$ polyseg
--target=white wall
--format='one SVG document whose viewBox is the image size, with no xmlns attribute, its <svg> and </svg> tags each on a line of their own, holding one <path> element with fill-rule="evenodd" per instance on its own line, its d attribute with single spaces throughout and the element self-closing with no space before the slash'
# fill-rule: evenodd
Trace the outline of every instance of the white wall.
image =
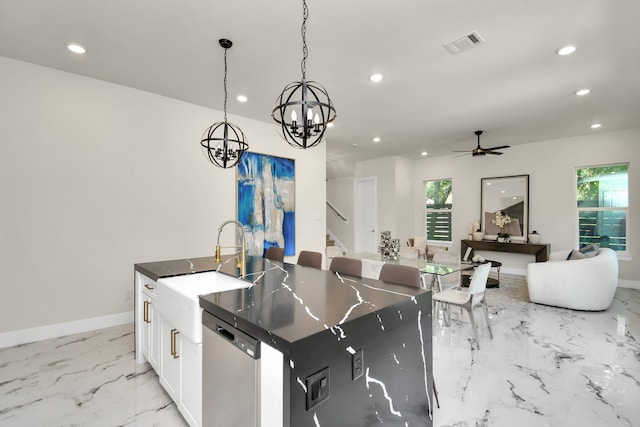
<svg viewBox="0 0 640 427">
<path fill-rule="evenodd" d="M 640 249 L 640 199 L 639 195 L 640 181 L 640 128 L 616 132 L 605 132 L 597 131 L 589 135 L 515 146 L 504 151 L 503 156 L 469 157 L 454 158 L 442 157 L 416 161 L 414 177 L 414 227 L 416 234 L 424 230 L 423 181 L 444 178 L 453 178 L 453 235 L 454 247 L 459 251 L 459 241 L 466 237 L 468 223 L 480 218 L 480 178 L 526 174 L 530 175 L 529 206 L 529 229 L 538 231 L 542 236 L 542 241 L 551 244 L 551 250 L 570 249 L 577 245 L 577 220 L 575 212 L 575 167 L 629 162 L 630 222 L 628 233 L 630 250 L 637 256 Z M 532 261 L 528 256 L 490 252 L 490 258 L 504 262 L 507 271 L 522 272 L 526 269 L 526 263 Z M 636 259 L 620 262 L 620 279 L 640 281 L 640 262 Z"/>
<path fill-rule="evenodd" d="M 378 232 L 389 230 L 394 238 L 399 238 L 402 244 L 409 237 L 413 235 L 411 225 L 414 221 L 412 209 L 413 197 L 413 188 L 412 179 L 413 161 L 398 157 L 388 157 L 364 161 L 356 163 L 355 176 L 359 178 L 377 176 L 377 191 L 378 209 L 377 228 Z"/>
<path fill-rule="evenodd" d="M 104 82 L 0 57 L 0 271 L 0 333 L 132 311 L 133 263 L 213 255 L 218 224 L 227 219 L 236 217 L 236 171 L 216 168 L 204 158 L 199 146 L 201 134 L 211 123 L 222 120 L 222 112 Z M 230 120 L 240 126 L 247 136 L 251 151 L 296 159 L 296 249 L 323 251 L 325 244 L 325 144 L 309 150 L 295 150 L 279 137 L 273 125 L 230 115 Z"/>
</svg>

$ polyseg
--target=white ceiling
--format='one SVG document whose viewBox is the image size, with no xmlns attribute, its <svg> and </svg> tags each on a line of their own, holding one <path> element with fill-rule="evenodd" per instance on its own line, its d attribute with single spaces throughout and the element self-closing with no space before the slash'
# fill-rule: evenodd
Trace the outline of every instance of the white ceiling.
<svg viewBox="0 0 640 427">
<path fill-rule="evenodd" d="M 640 43 L 636 33 L 640 2 L 632 0 L 350 0 L 309 0 L 307 79 L 320 82 L 329 92 L 338 113 L 335 127 L 328 131 L 327 152 L 328 161 L 352 161 L 395 155 L 418 159 L 424 149 L 432 156 L 452 155 L 451 151 L 475 148 L 475 130 L 483 128 L 482 145 L 486 147 L 517 144 L 640 126 Z M 217 39 L 230 38 L 235 45 L 228 52 L 229 113 L 269 122 L 273 102 L 287 83 L 300 79 L 302 3 L 297 0 L 0 0 L 0 55 L 63 70 L 222 110 L 223 100 L 223 51 Z M 486 43 L 453 56 L 442 44 L 476 30 Z M 89 48 L 84 56 L 73 55 L 65 49 L 68 41 L 78 41 Z M 573 43 L 578 51 L 564 58 L 555 54 L 556 48 Z M 376 85 L 367 79 L 372 72 L 383 72 L 386 78 Z M 574 91 L 587 87 L 593 92 L 585 97 L 574 96 Z M 240 92 L 250 99 L 243 105 L 234 99 Z M 603 123 L 597 132 L 588 127 L 593 122 Z M 247 135 L 249 144 L 261 135 Z M 383 138 L 379 144 L 372 143 L 374 135 Z"/>
</svg>

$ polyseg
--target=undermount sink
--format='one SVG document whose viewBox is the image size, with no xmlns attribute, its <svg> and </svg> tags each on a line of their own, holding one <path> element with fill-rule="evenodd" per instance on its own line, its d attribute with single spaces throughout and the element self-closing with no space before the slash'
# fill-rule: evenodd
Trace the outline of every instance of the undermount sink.
<svg viewBox="0 0 640 427">
<path fill-rule="evenodd" d="M 162 316 L 170 321 L 174 327 L 193 342 L 197 344 L 202 342 L 202 310 L 199 305 L 198 295 L 250 287 L 252 283 L 213 271 L 166 278 L 158 280 L 157 293 L 158 310 Z"/>
</svg>

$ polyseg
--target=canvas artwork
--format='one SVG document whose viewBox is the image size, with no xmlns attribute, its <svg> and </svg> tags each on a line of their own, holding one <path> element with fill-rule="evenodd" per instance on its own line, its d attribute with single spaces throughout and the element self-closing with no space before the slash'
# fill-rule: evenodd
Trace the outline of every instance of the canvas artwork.
<svg viewBox="0 0 640 427">
<path fill-rule="evenodd" d="M 238 165 L 238 220 L 249 229 L 246 237 L 248 254 L 253 255 L 263 256 L 269 246 L 284 248 L 285 256 L 295 255 L 295 165 L 294 160 L 273 156 L 249 152 L 245 152 Z"/>
</svg>

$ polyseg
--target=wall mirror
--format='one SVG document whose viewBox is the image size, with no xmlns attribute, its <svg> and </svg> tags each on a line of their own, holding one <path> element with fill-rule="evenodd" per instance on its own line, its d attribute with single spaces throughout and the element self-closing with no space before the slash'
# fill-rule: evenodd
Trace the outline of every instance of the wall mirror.
<svg viewBox="0 0 640 427">
<path fill-rule="evenodd" d="M 529 209 L 528 203 L 529 195 L 529 175 L 486 178 L 481 178 L 481 212 L 482 230 L 486 240 L 496 240 L 501 229 L 491 221 L 496 219 L 496 212 L 501 211 L 511 218 L 511 222 L 505 226 L 504 230 L 509 236 L 511 241 L 527 242 Z"/>
</svg>

